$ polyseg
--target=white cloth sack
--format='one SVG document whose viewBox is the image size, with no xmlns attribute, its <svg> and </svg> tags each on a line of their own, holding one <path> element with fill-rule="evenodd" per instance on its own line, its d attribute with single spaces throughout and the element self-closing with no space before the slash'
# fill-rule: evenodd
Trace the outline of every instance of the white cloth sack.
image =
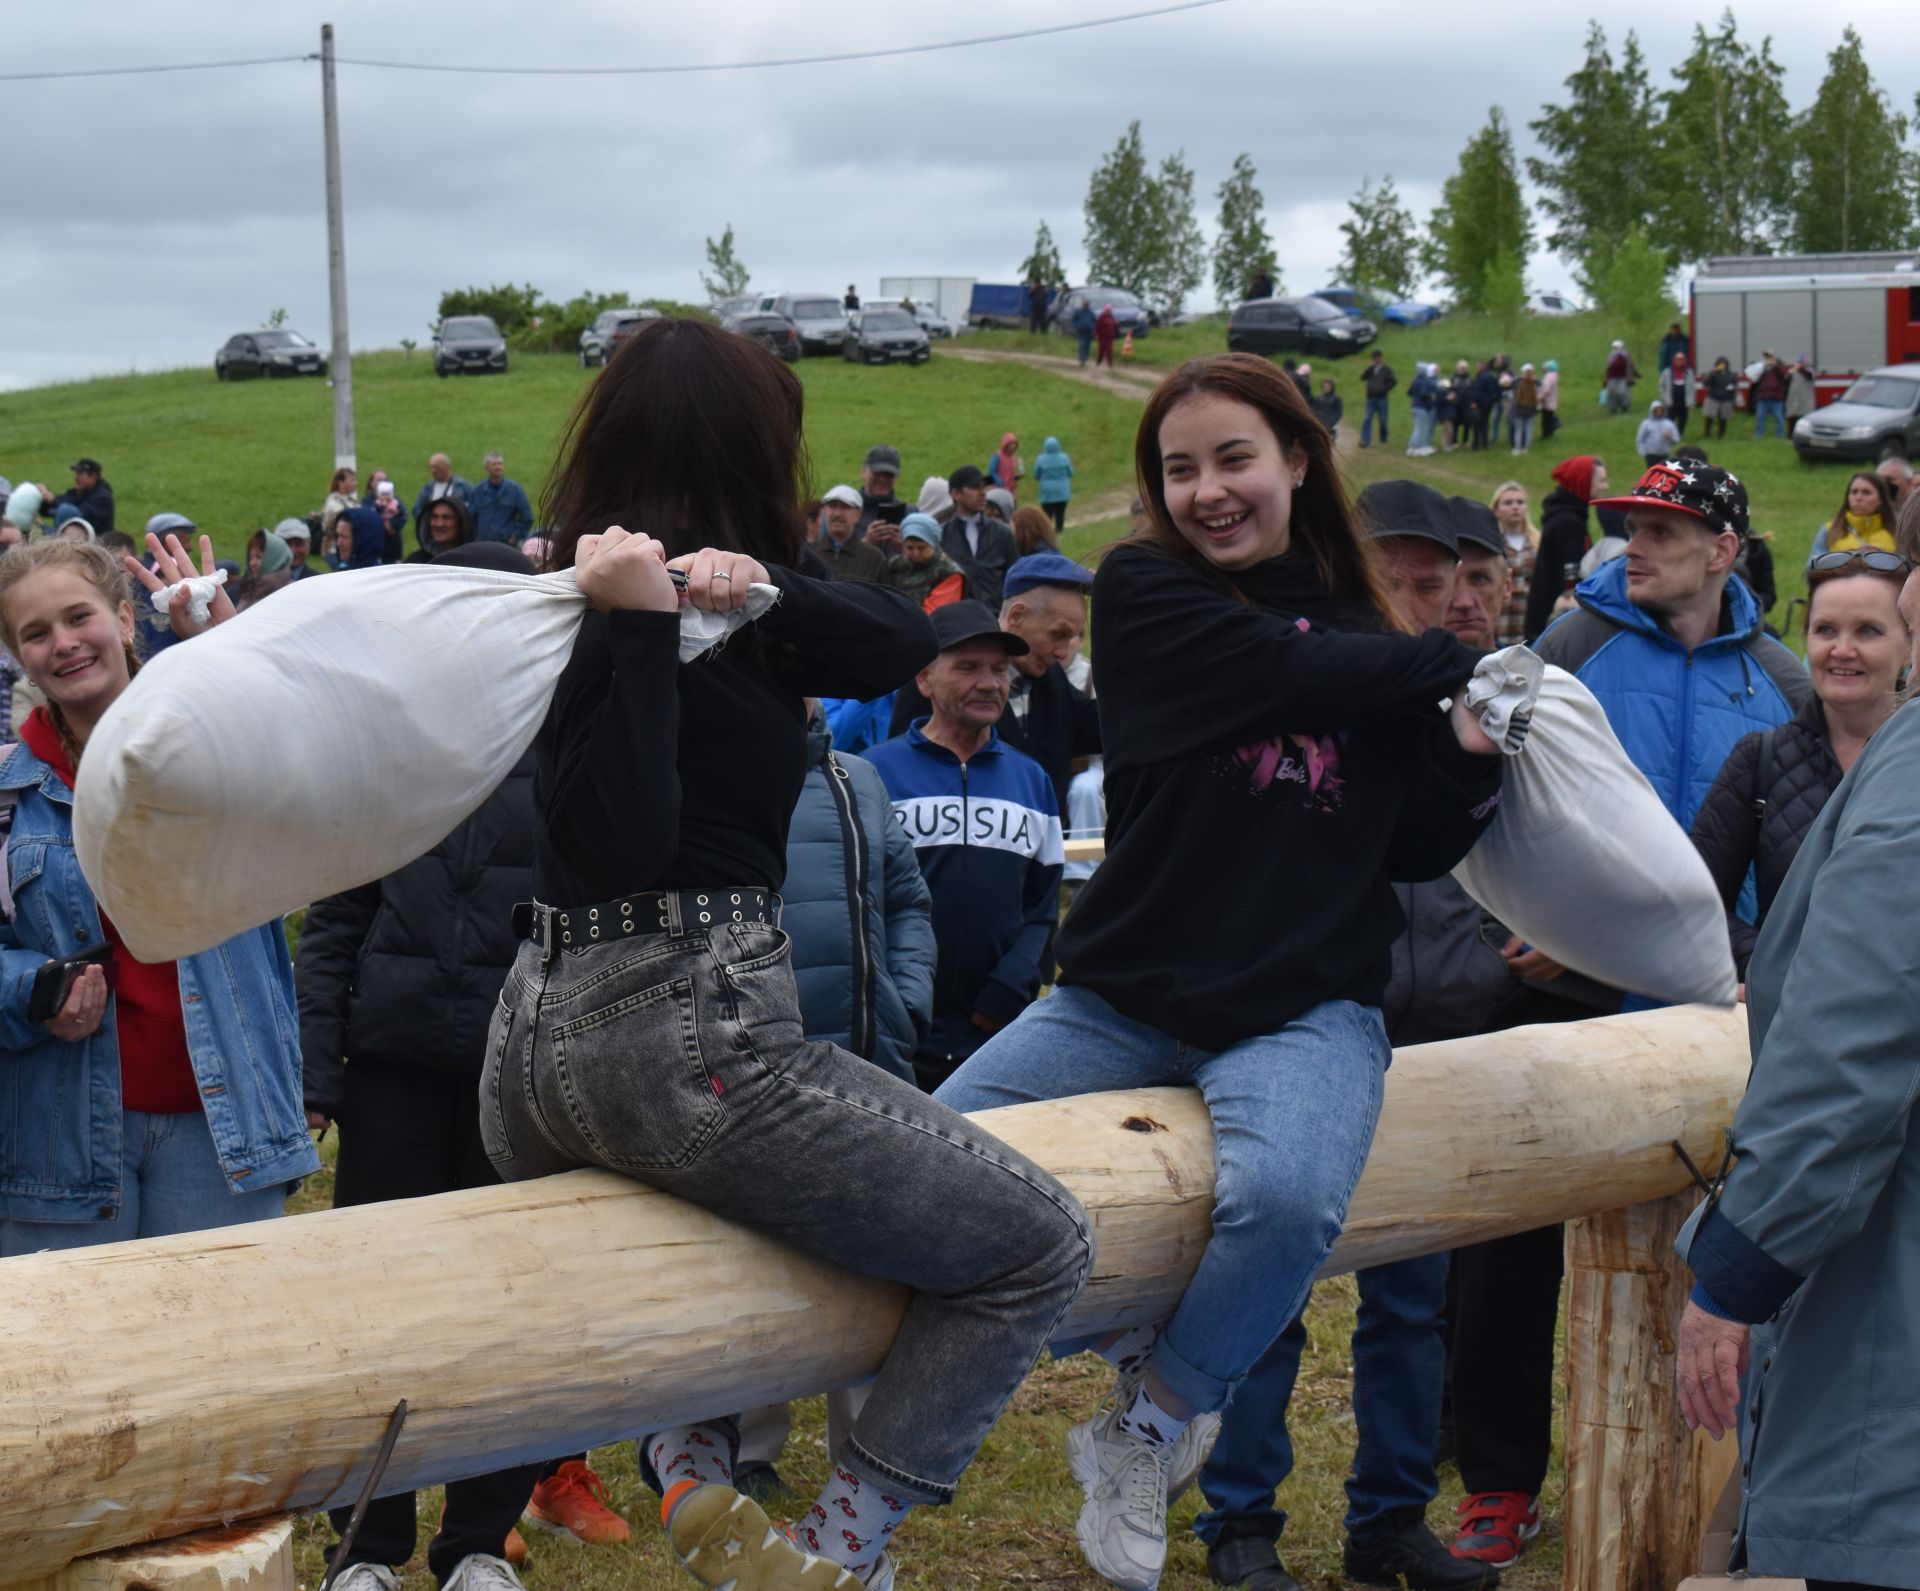
<svg viewBox="0 0 1920 1591">
<path fill-rule="evenodd" d="M 1596 698 L 1568 672 L 1546 665 L 1524 745 L 1504 762 L 1502 798 L 1494 820 L 1452 874 L 1470 896 L 1521 938 L 1557 962 L 1614 988 L 1673 1003 L 1733 1004 L 1737 985 L 1723 905 L 1705 862 L 1621 746 Z M 1539 665 L 1531 651 L 1516 646 L 1483 658 L 1467 691 L 1468 706 L 1484 712 L 1511 695 L 1509 672 Z"/>
<path fill-rule="evenodd" d="M 341 573 L 298 582 L 190 642 L 166 649 L 143 669 L 89 738 L 76 790 L 73 834 L 82 872 L 132 953 L 145 962 L 198 953 L 318 899 L 383 877 L 428 851 L 486 800 L 516 765 L 542 724 L 587 606 L 570 571 L 540 576 L 432 564 Z M 725 616 L 682 608 L 683 664 L 777 601 L 777 587 L 756 585 L 745 607 Z"/>
</svg>

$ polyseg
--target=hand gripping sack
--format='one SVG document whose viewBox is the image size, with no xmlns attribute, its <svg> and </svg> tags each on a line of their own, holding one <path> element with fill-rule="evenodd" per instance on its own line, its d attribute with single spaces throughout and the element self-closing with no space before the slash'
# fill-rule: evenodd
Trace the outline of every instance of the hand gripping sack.
<svg viewBox="0 0 1920 1591">
<path fill-rule="evenodd" d="M 1501 800 L 1495 819 L 1452 874 L 1470 896 L 1518 936 L 1556 961 L 1607 985 L 1670 1003 L 1733 1004 L 1737 982 L 1721 899 L 1703 859 L 1618 742 L 1598 701 L 1571 673 L 1546 665 L 1525 742 L 1506 759 Z M 1468 704 L 1482 709 L 1494 703 L 1518 663 L 1540 667 L 1534 655 L 1516 646 L 1483 659 L 1468 690 Z M 1503 738 L 1490 713 L 1482 721 L 1496 742 Z"/>
<path fill-rule="evenodd" d="M 74 841 L 83 874 L 135 957 L 157 962 L 194 954 L 327 895 L 379 879 L 426 852 L 476 809 L 510 773 L 538 732 L 587 607 L 571 571 L 541 576 L 429 564 L 341 573 L 299 582 L 186 644 L 167 648 L 148 663 L 98 725 L 86 748 L 75 796 Z M 747 608 L 725 616 L 682 610 L 683 664 L 778 598 L 772 587 L 756 586 Z"/>
</svg>

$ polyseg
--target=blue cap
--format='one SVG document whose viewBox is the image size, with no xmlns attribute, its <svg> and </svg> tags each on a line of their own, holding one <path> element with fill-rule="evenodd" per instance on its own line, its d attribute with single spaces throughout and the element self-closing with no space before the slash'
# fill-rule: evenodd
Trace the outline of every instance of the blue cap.
<svg viewBox="0 0 1920 1591">
<path fill-rule="evenodd" d="M 1012 598 L 1041 585 L 1069 586 L 1084 589 L 1091 586 L 1094 576 L 1088 569 L 1062 554 L 1047 551 L 1033 553 L 1018 559 L 1009 567 L 1003 583 L 1003 598 Z"/>
</svg>

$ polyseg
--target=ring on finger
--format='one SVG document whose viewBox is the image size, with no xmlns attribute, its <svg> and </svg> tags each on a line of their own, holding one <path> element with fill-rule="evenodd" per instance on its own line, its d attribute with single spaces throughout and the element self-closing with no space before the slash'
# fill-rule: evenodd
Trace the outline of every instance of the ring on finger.
<svg viewBox="0 0 1920 1591">
<path fill-rule="evenodd" d="M 731 575 L 724 571 L 717 571 L 710 578 L 715 581 L 722 580 L 731 581 Z"/>
</svg>

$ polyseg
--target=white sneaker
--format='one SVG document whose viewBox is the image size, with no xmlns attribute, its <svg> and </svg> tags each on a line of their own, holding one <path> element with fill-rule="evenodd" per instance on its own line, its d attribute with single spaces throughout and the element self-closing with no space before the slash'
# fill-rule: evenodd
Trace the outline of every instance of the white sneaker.
<svg viewBox="0 0 1920 1591">
<path fill-rule="evenodd" d="M 335 1591 L 399 1591 L 400 1581 L 397 1575 L 386 1567 L 369 1563 L 358 1563 L 348 1567 L 334 1582 Z"/>
<path fill-rule="evenodd" d="M 1178 1501 L 1196 1481 L 1205 1465 L 1221 1427 L 1222 1417 L 1218 1411 L 1197 1415 L 1168 1449 L 1168 1470 L 1167 1499 L 1169 1508 Z"/>
<path fill-rule="evenodd" d="M 895 1583 L 895 1569 L 890 1553 L 883 1555 L 866 1581 L 866 1591 L 893 1591 Z"/>
<path fill-rule="evenodd" d="M 442 1591 L 523 1591 L 522 1583 L 505 1559 L 477 1552 L 460 1560 Z"/>
<path fill-rule="evenodd" d="M 1076 1533 L 1090 1568 L 1121 1591 L 1156 1591 L 1167 1554 L 1168 1463 L 1171 1447 L 1157 1449 L 1113 1429 L 1136 1378 L 1122 1378 L 1112 1401 L 1090 1420 L 1072 1428 L 1066 1437 L 1070 1468 L 1089 1494 L 1077 1520 Z"/>
</svg>

